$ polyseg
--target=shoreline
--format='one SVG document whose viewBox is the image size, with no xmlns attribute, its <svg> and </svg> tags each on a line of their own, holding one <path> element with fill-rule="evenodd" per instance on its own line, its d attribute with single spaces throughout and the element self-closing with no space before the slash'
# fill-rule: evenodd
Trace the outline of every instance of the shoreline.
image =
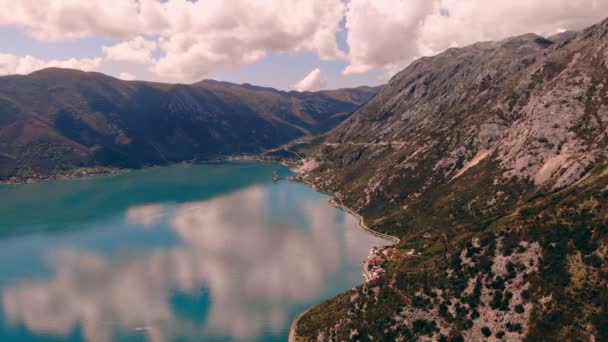
<svg viewBox="0 0 608 342">
<path fill-rule="evenodd" d="M 389 243 L 381 247 L 394 246 L 400 242 L 399 238 L 373 230 L 365 222 L 364 217 L 343 204 L 337 195 L 320 189 L 314 184 L 307 180 L 298 177 L 302 172 L 297 169 L 298 163 L 287 163 L 282 161 L 265 159 L 257 156 L 242 155 L 240 156 L 230 156 L 209 160 L 194 160 L 186 161 L 164 165 L 154 165 L 141 168 L 142 169 L 174 165 L 182 163 L 187 163 L 191 164 L 200 163 L 208 163 L 228 161 L 254 161 L 271 163 L 275 163 L 289 168 L 296 176 L 287 177 L 287 181 L 304 184 L 318 192 L 326 195 L 332 197 L 327 203 L 357 218 L 358 226 L 369 234 L 383 239 Z M 114 176 L 129 173 L 138 169 L 124 169 L 103 167 L 98 169 L 94 168 L 79 168 L 71 170 L 65 174 L 51 175 L 38 178 L 32 178 L 16 180 L 8 180 L 0 181 L 0 185 L 15 185 L 39 183 L 56 180 L 77 179 L 84 179 L 95 176 Z M 291 323 L 288 338 L 288 342 L 297 342 L 297 336 L 296 332 L 298 321 L 306 314 L 317 306 L 317 304 L 299 314 Z M 363 273 L 367 269 L 363 265 Z"/>
<path fill-rule="evenodd" d="M 188 164 L 197 164 L 212 163 L 228 161 L 254 161 L 271 163 L 275 163 L 289 168 L 293 171 L 293 167 L 297 165 L 296 163 L 288 163 L 281 161 L 267 159 L 251 155 L 242 155 L 238 156 L 228 156 L 220 158 L 204 160 L 190 160 L 160 165 L 147 165 L 140 168 L 122 168 L 99 166 L 74 168 L 61 173 L 44 175 L 40 175 L 32 177 L 20 177 L 14 176 L 4 180 L 0 180 L 0 186 L 5 185 L 20 185 L 41 183 L 49 181 L 76 179 L 84 179 L 95 176 L 113 176 L 120 175 L 139 170 L 176 165 L 185 163 Z"/>
<path fill-rule="evenodd" d="M 332 197 L 334 197 L 328 201 L 329 204 L 346 212 L 352 215 L 358 219 L 358 223 L 360 227 L 369 233 L 373 235 L 384 239 L 392 242 L 392 245 L 396 245 L 400 242 L 399 238 L 373 230 L 365 223 L 363 216 L 357 213 L 353 210 L 343 204 L 341 200 L 339 201 L 342 203 L 337 203 L 335 199 L 339 199 L 336 195 L 322 190 L 309 181 L 295 177 L 291 177 L 287 180 L 304 184 L 312 188 L 318 192 Z M 298 173 L 292 169 L 293 172 Z"/>
<path fill-rule="evenodd" d="M 314 308 L 316 306 L 310 307 L 312 308 L 307 309 L 299 314 L 298 315 L 292 322 L 290 326 L 290 328 L 288 336 L 288 342 L 297 342 L 297 337 L 296 330 L 298 321 L 306 314 Z"/>
<path fill-rule="evenodd" d="M 341 204 L 336 203 L 333 199 L 328 202 L 335 207 L 345 211 L 350 214 L 354 216 L 358 219 L 358 223 L 361 228 L 374 236 L 379 237 L 391 242 L 391 244 L 385 246 L 397 245 L 400 241 L 400 239 L 396 237 L 376 231 L 370 228 L 365 224 L 363 216 L 355 212 L 351 209 Z"/>
<path fill-rule="evenodd" d="M 377 237 L 379 237 L 391 242 L 383 247 L 393 246 L 399 243 L 400 239 L 397 237 L 375 231 L 367 226 L 362 215 L 355 212 L 342 203 L 337 203 L 335 199 L 339 198 L 335 195 L 322 190 L 309 181 L 296 177 L 289 177 L 287 181 L 290 181 L 304 184 L 312 188 L 318 192 L 333 197 L 333 198 L 328 201 L 328 204 L 344 211 L 358 219 L 358 226 L 368 233 Z M 288 342 L 297 342 L 297 335 L 296 331 L 299 320 L 318 305 L 316 305 L 300 313 L 291 323 L 288 338 Z M 365 273 L 367 268 L 365 263 L 362 265 L 363 271 Z M 299 175 L 300 173 L 293 169 L 291 171 Z"/>
<path fill-rule="evenodd" d="M 225 158 L 221 158 L 207 161 L 207 162 L 228 161 L 256 161 L 274 163 L 279 164 L 286 167 L 292 168 L 298 164 L 294 163 L 292 164 L 281 161 L 266 159 L 260 157 L 254 156 L 244 155 L 242 156 L 230 156 Z"/>
<path fill-rule="evenodd" d="M 14 176 L 5 180 L 0 180 L 0 186 L 5 185 L 5 186 L 18 185 L 33 184 L 59 180 L 84 179 L 96 176 L 113 176 L 125 174 L 133 171 L 135 169 L 106 167 L 84 167 L 82 168 L 75 168 L 63 173 L 45 175 L 41 175 L 34 177 L 20 177 Z"/>
</svg>

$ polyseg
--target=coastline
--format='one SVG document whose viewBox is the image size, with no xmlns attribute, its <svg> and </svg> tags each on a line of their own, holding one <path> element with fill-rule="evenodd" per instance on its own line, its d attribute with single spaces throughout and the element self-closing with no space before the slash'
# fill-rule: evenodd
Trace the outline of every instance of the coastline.
<svg viewBox="0 0 608 342">
<path fill-rule="evenodd" d="M 358 219 L 358 226 L 368 233 L 391 242 L 383 247 L 393 246 L 399 243 L 400 239 L 397 237 L 385 234 L 375 231 L 367 226 L 362 215 L 355 212 L 343 204 L 341 200 L 338 204 L 335 199 L 340 199 L 335 195 L 322 190 L 309 181 L 296 176 L 287 178 L 289 181 L 301 183 L 306 185 L 321 193 L 334 197 L 327 202 L 331 205 L 344 211 Z M 299 320 L 316 306 L 314 306 L 299 314 L 292 322 L 290 328 L 288 338 L 288 342 L 297 342 L 297 335 L 296 331 Z M 367 272 L 367 266 L 364 262 L 363 267 L 363 272 Z M 298 175 L 302 173 L 292 169 Z"/>
<path fill-rule="evenodd" d="M 368 227 L 364 221 L 364 217 L 360 215 L 342 204 L 337 203 L 333 199 L 328 202 L 335 207 L 345 211 L 354 216 L 358 219 L 359 226 L 363 229 L 369 233 L 373 235 L 384 239 L 391 242 L 391 244 L 385 246 L 397 245 L 400 241 L 400 239 L 396 237 L 376 231 Z"/>
<path fill-rule="evenodd" d="M 241 155 L 239 156 L 229 156 L 224 158 L 220 158 L 212 160 L 210 161 L 255 161 L 275 163 L 291 168 L 297 165 L 297 163 L 288 163 L 283 161 L 268 159 L 253 155 Z"/>
<path fill-rule="evenodd" d="M 387 241 L 388 243 L 382 247 L 394 246 L 400 242 L 399 238 L 376 231 L 370 228 L 365 222 L 364 217 L 343 204 L 340 198 L 335 194 L 319 189 L 316 185 L 309 181 L 300 177 L 303 172 L 296 167 L 301 163 L 296 162 L 290 163 L 284 161 L 273 159 L 269 159 L 253 155 L 241 155 L 239 156 L 230 156 L 209 160 L 194 160 L 168 164 L 170 165 L 182 163 L 197 163 L 231 161 L 255 161 L 272 163 L 276 163 L 291 168 L 289 169 L 297 175 L 286 178 L 289 181 L 305 184 L 318 192 L 326 195 L 332 197 L 328 202 L 328 204 L 340 209 L 357 218 L 359 227 L 368 233 Z M 86 178 L 93 176 L 112 176 L 124 174 L 132 171 L 136 169 L 125 169 L 106 167 L 91 167 L 89 168 L 76 168 L 60 174 L 42 176 L 38 177 L 18 178 L 0 181 L 0 185 L 10 185 L 29 184 L 56 180 Z M 306 314 L 316 307 L 315 305 L 299 314 L 291 323 L 288 338 L 288 342 L 296 342 L 298 337 L 296 333 L 298 321 Z M 158 165 L 143 167 L 142 169 L 148 168 L 159 167 Z M 363 273 L 367 269 L 363 264 Z"/>
<path fill-rule="evenodd" d="M 340 204 L 336 202 L 336 199 L 339 199 L 336 195 L 319 189 L 319 188 L 309 181 L 300 178 L 294 177 L 290 177 L 289 180 L 295 182 L 301 183 L 306 185 L 312 188 L 318 192 L 334 197 L 327 202 L 331 205 L 342 210 L 343 210 L 357 218 L 359 222 L 359 226 L 366 231 L 371 234 L 389 241 L 391 241 L 391 245 L 395 245 L 399 243 L 400 239 L 396 237 L 376 231 L 370 228 L 365 222 L 363 217 L 350 208 L 344 205 L 340 199 Z M 293 172 L 299 173 L 292 169 Z"/>
<path fill-rule="evenodd" d="M 130 168 L 120 168 L 100 166 L 73 168 L 59 173 L 45 175 L 41 174 L 27 177 L 18 176 L 14 176 L 4 180 L 0 180 L 0 185 L 16 185 L 40 183 L 48 181 L 59 180 L 87 178 L 93 176 L 113 176 L 128 173 L 137 170 L 175 165 L 183 163 L 188 163 L 192 164 L 201 163 L 208 163 L 228 161 L 255 161 L 272 163 L 276 163 L 286 167 L 293 168 L 298 163 L 289 163 L 282 161 L 264 158 L 254 155 L 239 155 L 237 156 L 228 156 L 214 159 L 202 160 L 190 160 L 160 165 L 149 165 L 134 169 Z"/>
<path fill-rule="evenodd" d="M 45 175 L 39 175 L 28 177 L 22 177 L 14 176 L 5 180 L 0 180 L 0 185 L 14 185 L 31 184 L 57 180 L 77 179 L 103 175 L 112 176 L 124 174 L 133 171 L 133 169 L 106 167 L 85 167 L 72 169 L 60 173 Z"/>
<path fill-rule="evenodd" d="M 297 333 L 296 335 L 297 324 L 300 319 L 311 310 L 315 307 L 314 306 L 300 313 L 291 323 L 288 338 L 288 342 L 297 342 Z"/>
</svg>

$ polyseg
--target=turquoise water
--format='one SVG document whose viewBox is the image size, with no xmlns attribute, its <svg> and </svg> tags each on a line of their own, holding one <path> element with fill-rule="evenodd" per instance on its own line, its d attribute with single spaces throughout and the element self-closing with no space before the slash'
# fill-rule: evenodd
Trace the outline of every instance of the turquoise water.
<svg viewBox="0 0 608 342">
<path fill-rule="evenodd" d="M 147 169 L 117 176 L 65 180 L 14 186 L 0 186 L 0 341 L 286 341 L 291 321 L 302 311 L 362 282 L 360 260 L 366 256 L 369 248 L 384 242 L 358 228 L 355 218 L 327 204 L 329 198 L 303 185 L 282 181 L 276 184 L 271 180 L 274 169 L 284 176 L 291 174 L 286 167 L 256 162 L 232 162 L 200 165 L 181 164 L 168 167 Z"/>
</svg>

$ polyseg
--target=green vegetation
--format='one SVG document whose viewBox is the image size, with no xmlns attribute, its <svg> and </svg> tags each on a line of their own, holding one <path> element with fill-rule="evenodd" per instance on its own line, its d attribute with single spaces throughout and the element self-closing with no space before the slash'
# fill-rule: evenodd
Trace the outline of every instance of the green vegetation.
<svg viewBox="0 0 608 342">
<path fill-rule="evenodd" d="M 0 83 L 0 181 L 15 177 L 19 180 L 30 178 L 41 178 L 83 166 L 104 166 L 122 168 L 133 168 L 194 160 L 211 160 L 231 155 L 256 154 L 311 133 L 318 134 L 334 127 L 342 121 L 354 110 L 373 96 L 379 89 L 367 87 L 303 93 L 279 91 L 275 89 L 213 81 L 204 81 L 191 85 L 177 85 L 141 82 L 126 82 L 98 73 L 87 73 L 74 70 L 50 68 L 22 77 L 5 76 Z"/>
<path fill-rule="evenodd" d="M 425 230 L 403 228 L 410 227 L 407 220 L 401 227 L 401 242 L 398 247 L 402 252 L 413 248 L 422 252 L 420 257 L 399 259 L 387 265 L 387 273 L 383 278 L 355 289 L 359 295 L 355 301 L 345 300 L 352 297 L 352 292 L 328 302 L 303 317 L 298 333 L 311 339 L 320 331 L 328 332 L 330 321 L 333 327 L 331 335 L 338 340 L 347 339 L 350 330 L 362 326 L 366 335 L 378 338 L 386 334 L 414 339 L 421 336 L 433 336 L 440 340 L 457 340 L 473 326 L 473 322 L 478 318 L 482 291 L 490 291 L 490 301 L 483 304 L 491 309 L 525 316 L 524 302 L 534 304 L 528 340 L 567 340 L 573 336 L 588 336 L 589 331 L 581 330 L 582 322 L 589 322 L 597 332 L 604 332 L 608 317 L 607 258 L 603 251 L 608 250 L 608 210 L 603 189 L 608 185 L 607 176 L 565 190 L 533 196 L 498 217 L 490 213 L 478 215 L 477 219 L 451 217 L 452 226 L 460 226 L 458 230 L 434 225 L 430 235 L 423 237 Z M 522 241 L 539 243 L 542 253 L 538 262 L 533 258 L 525 263 L 506 261 L 504 275 L 495 275 L 492 271 L 495 256 L 511 257 L 528 253 L 529 245 L 520 245 Z M 438 318 L 449 324 L 449 331 L 440 330 L 434 320 L 420 319 L 410 321 L 405 326 L 393 318 L 405 314 L 403 310 L 436 310 Z M 502 338 L 506 334 L 521 334 L 525 328 L 520 322 L 509 322 L 495 329 L 487 326 L 482 329 L 483 336 Z M 510 287 L 522 272 L 532 272 L 522 280 L 530 283 L 529 288 L 521 293 L 524 303 L 513 302 L 514 295 Z M 542 311 L 538 302 L 547 296 L 552 298 Z M 378 225 L 381 231 L 390 232 L 396 228 L 384 229 L 385 225 Z M 472 263 L 464 263 L 462 257 L 470 259 Z M 576 260 L 580 260 L 576 267 L 570 266 Z M 447 236 L 448 246 L 444 242 L 443 235 Z M 344 317 L 349 317 L 348 323 L 344 325 Z M 440 196 L 432 201 L 442 201 Z M 379 293 L 370 290 L 377 287 Z"/>
</svg>

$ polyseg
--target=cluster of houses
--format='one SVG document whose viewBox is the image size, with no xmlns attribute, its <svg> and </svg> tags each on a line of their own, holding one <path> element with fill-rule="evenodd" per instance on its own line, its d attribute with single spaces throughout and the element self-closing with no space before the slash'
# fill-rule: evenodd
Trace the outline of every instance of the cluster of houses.
<svg viewBox="0 0 608 342">
<path fill-rule="evenodd" d="M 363 265 L 363 276 L 366 282 L 369 282 L 373 280 L 377 279 L 386 272 L 382 266 L 385 260 L 391 259 L 396 256 L 396 249 L 393 247 L 372 247 L 369 252 L 369 255 L 362 261 Z"/>
<path fill-rule="evenodd" d="M 399 257 L 399 253 L 402 257 L 406 256 L 410 257 L 419 255 L 414 248 L 404 253 L 403 251 L 399 252 L 394 246 L 387 246 L 385 247 L 372 247 L 369 252 L 368 256 L 362 261 L 363 267 L 363 272 L 362 276 L 364 277 L 366 283 L 377 279 L 387 271 L 383 267 L 384 261 L 389 260 L 393 260 Z"/>
</svg>

